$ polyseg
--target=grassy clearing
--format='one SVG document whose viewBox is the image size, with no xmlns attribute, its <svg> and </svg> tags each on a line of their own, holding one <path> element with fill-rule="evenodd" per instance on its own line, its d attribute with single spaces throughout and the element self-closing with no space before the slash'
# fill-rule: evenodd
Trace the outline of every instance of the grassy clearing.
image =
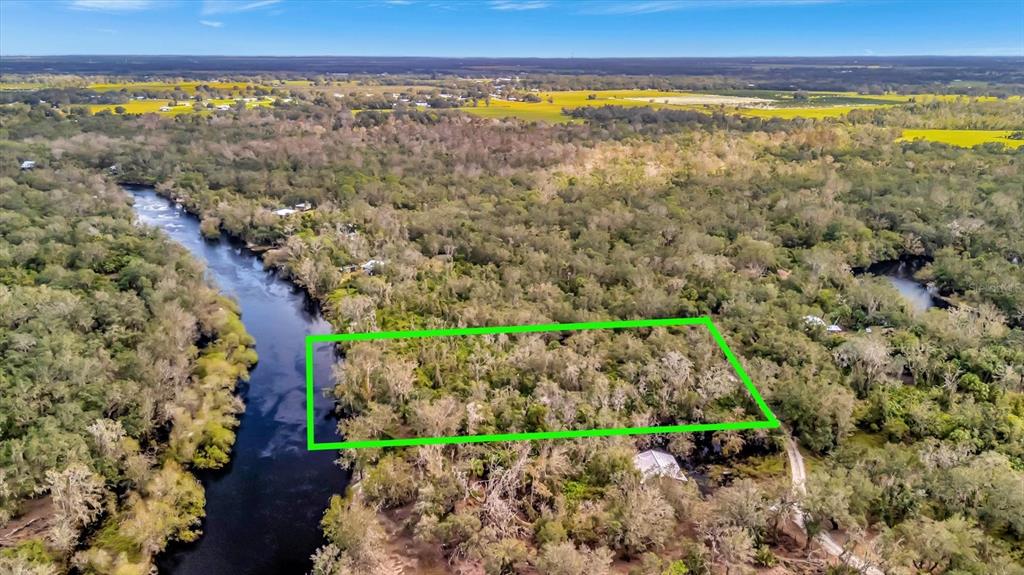
<svg viewBox="0 0 1024 575">
<path fill-rule="evenodd" d="M 532 105 L 525 105 L 519 106 L 507 105 L 516 103 L 503 102 L 499 105 L 493 101 L 491 106 L 465 107 L 459 109 L 479 117 L 499 119 L 515 118 L 526 121 L 540 121 L 556 123 L 566 123 L 574 121 L 561 113 L 561 108 L 554 108 L 550 106 L 527 107 Z"/>
<path fill-rule="evenodd" d="M 957 130 L 935 129 L 905 129 L 899 141 L 925 140 L 944 143 L 960 147 L 972 147 L 980 144 L 996 142 L 1011 148 L 1019 148 L 1024 145 L 1024 140 L 1014 140 L 1008 138 L 1014 131 L 1006 130 Z"/>
<path fill-rule="evenodd" d="M 715 483 L 720 484 L 730 480 L 745 478 L 761 480 L 783 477 L 787 476 L 787 457 L 784 451 L 767 455 L 752 456 L 732 462 L 728 465 L 718 464 L 710 465 L 707 470 L 707 477 Z"/>
</svg>

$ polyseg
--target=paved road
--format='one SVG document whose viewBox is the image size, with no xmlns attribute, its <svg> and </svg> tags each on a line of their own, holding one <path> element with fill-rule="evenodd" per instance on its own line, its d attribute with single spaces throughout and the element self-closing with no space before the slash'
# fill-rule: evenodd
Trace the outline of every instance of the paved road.
<svg viewBox="0 0 1024 575">
<path fill-rule="evenodd" d="M 866 575 L 885 575 L 883 571 L 869 564 L 857 555 L 850 554 L 844 556 L 844 549 L 827 533 L 820 533 L 814 538 L 826 552 L 835 557 L 842 559 L 848 564 Z M 786 445 L 792 485 L 800 494 L 806 494 L 806 472 L 802 455 L 792 437 L 788 435 Z M 805 524 L 803 511 L 797 507 L 795 511 L 795 521 L 801 528 L 805 528 Z"/>
</svg>

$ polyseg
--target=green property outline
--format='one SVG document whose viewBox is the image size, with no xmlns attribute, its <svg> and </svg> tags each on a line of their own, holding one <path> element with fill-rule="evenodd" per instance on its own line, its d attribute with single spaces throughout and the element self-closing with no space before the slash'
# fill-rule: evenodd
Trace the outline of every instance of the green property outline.
<svg viewBox="0 0 1024 575">
<path fill-rule="evenodd" d="M 342 334 L 312 334 L 305 337 L 307 446 L 309 451 L 489 442 L 652 434 L 732 430 L 767 429 L 779 428 L 780 424 L 709 316 L 698 317 L 550 324 L 537 324 L 405 331 L 365 332 Z M 643 427 L 635 427 L 492 434 L 323 442 L 317 443 L 314 436 L 314 344 L 329 342 L 357 341 L 479 335 L 655 327 L 664 326 L 698 326 L 706 327 L 743 383 L 763 415 L 767 418 L 763 420 Z"/>
</svg>

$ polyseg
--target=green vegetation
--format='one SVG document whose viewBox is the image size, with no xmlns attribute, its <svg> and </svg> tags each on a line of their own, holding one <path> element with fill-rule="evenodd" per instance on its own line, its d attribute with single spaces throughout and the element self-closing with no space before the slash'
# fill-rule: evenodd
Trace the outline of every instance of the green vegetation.
<svg viewBox="0 0 1024 575">
<path fill-rule="evenodd" d="M 589 406 L 592 392 L 584 382 L 600 382 L 602 393 L 617 397 L 616 403 L 646 412 L 650 423 L 686 424 L 765 420 L 744 385 L 703 326 L 623 330 L 584 330 L 530 334 L 354 342 L 345 346 L 346 368 L 336 370 L 334 394 L 342 411 L 366 414 L 349 418 L 342 424 L 347 441 L 403 438 L 442 437 L 635 427 L 637 419 L 613 405 Z M 555 366 L 588 364 L 587 370 L 563 372 Z M 433 401 L 439 388 L 453 390 L 439 401 Z M 552 389 L 552 382 L 558 382 L 563 390 Z"/>
<path fill-rule="evenodd" d="M 122 82 L 92 83 L 87 85 L 88 89 L 100 92 L 124 91 L 129 92 L 154 92 L 177 91 L 193 94 L 201 89 L 242 93 L 243 91 L 264 86 L 247 82 L 213 81 L 208 82 L 192 81 L 171 82 L 167 81 L 126 81 Z"/>
<path fill-rule="evenodd" d="M 35 171 L 8 175 L 19 189 L 53 189 L 50 179 L 117 164 L 124 180 L 149 182 L 201 215 L 206 236 L 225 232 L 266 250 L 263 260 L 309 291 L 338 332 L 712 315 L 785 426 L 786 430 L 345 451 L 362 482 L 332 500 L 322 522 L 329 543 L 316 552 L 314 574 L 382 573 L 397 555 L 431 548 L 455 569 L 496 574 L 547 572 L 703 573 L 772 565 L 807 553 L 785 536 L 788 509 L 802 507 L 811 534 L 838 528 L 887 574 L 1024 572 L 1024 378 L 1024 176 L 1019 149 L 992 143 L 965 149 L 926 141 L 896 141 L 903 129 L 1021 130 L 1019 100 L 942 97 L 857 107 L 840 120 L 767 118 L 596 95 L 594 90 L 577 89 L 570 123 L 492 121 L 461 112 L 403 106 L 351 115 L 348 101 L 313 91 L 295 95 L 291 104 L 213 116 L 67 115 L 51 106 L 16 104 L 2 110 L 7 148 L 40 161 Z M 351 345 L 337 370 L 341 429 L 352 438 L 665 421 L 742 413 L 745 405 L 723 384 L 700 342 L 654 330 L 639 336 L 524 338 Z M 134 558 L 162 548 L 129 534 L 142 523 L 164 537 L 193 538 L 197 494 L 186 481 L 139 481 L 133 489 L 174 502 L 168 506 L 130 505 L 116 514 L 122 533 L 99 530 L 89 560 L 102 572 L 107 557 Z M 922 262 L 918 278 L 932 283 L 951 303 L 949 309 L 915 310 L 888 281 L 859 271 L 874 263 L 899 259 Z M 181 465 L 218 465 L 227 436 L 216 429 L 194 444 L 172 434 L 155 475 L 177 475 Z M 705 485 L 641 477 L 633 456 L 649 447 L 663 449 L 708 478 Z M 17 236 L 1 257 L 17 262 L 4 285 L 82 281 L 53 271 Z M 780 468 L 787 432 L 813 457 L 806 494 L 795 493 Z M 187 364 L 187 379 L 200 385 L 240 347 L 227 345 Z M 138 294 L 149 266 L 133 261 L 95 274 Z M 95 509 L 104 470 L 62 467 L 81 488 L 84 509 Z M 92 238 L 89 228 L 44 223 L 20 228 L 45 237 L 52 228 Z M 537 102 L 516 101 L 515 109 L 562 110 L 538 85 Z M 44 253 L 63 262 L 90 261 L 70 247 Z M 314 209 L 280 217 L 272 210 L 302 202 Z M 821 101 L 848 108 L 854 95 L 837 93 Z M 146 443 L 136 417 L 125 432 Z"/>
<path fill-rule="evenodd" d="M 203 490 L 188 469 L 219 467 L 227 463 L 241 406 L 233 393 L 237 381 L 257 359 L 233 303 L 218 296 L 204 281 L 202 270 L 184 251 L 156 234 L 134 225 L 125 194 L 90 171 L 68 166 L 58 171 L 18 171 L 17 165 L 3 164 L 0 181 L 0 438 L 0 525 L 17 519 L 23 506 L 35 497 L 39 537 L 26 540 L 16 549 L 45 549 L 45 553 L 9 556 L 15 573 L 27 563 L 65 565 L 72 560 L 83 573 L 148 573 L 152 556 L 173 540 L 188 541 L 198 536 L 198 523 L 203 514 Z M 4 155 L 33 153 L 29 146 L 4 141 Z M 10 117 L 4 119 L 4 130 L 11 128 Z"/>
</svg>

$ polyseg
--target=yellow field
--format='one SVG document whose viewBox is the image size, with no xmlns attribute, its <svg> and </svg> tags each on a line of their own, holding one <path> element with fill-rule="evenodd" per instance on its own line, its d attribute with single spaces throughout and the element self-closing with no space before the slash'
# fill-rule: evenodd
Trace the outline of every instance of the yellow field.
<svg viewBox="0 0 1024 575">
<path fill-rule="evenodd" d="M 134 100 L 121 104 L 111 104 L 93 105 L 88 107 L 90 113 L 95 114 L 105 110 L 115 113 L 115 109 L 120 106 L 125 108 L 125 115 L 133 115 L 151 113 L 172 116 L 180 114 L 194 112 L 191 101 L 180 101 L 176 107 L 166 100 Z M 226 104 L 232 106 L 237 102 L 233 99 L 212 99 L 203 101 L 204 109 L 205 113 L 205 103 L 211 103 L 216 106 Z M 246 103 L 246 108 L 263 107 L 270 106 L 273 102 L 269 100 L 260 100 Z M 171 111 L 161 112 L 160 108 L 166 106 L 171 107 Z"/>
<path fill-rule="evenodd" d="M 649 90 L 623 90 L 619 91 L 570 91 L 537 93 L 543 101 L 537 103 L 513 102 L 502 100 L 492 100 L 489 107 L 482 103 L 477 107 L 463 107 L 463 111 L 483 117 L 495 118 L 514 117 L 526 120 L 537 120 L 567 123 L 570 119 L 562 115 L 562 109 L 589 106 L 603 106 L 612 105 L 628 107 L 646 107 L 703 111 L 723 110 L 749 116 L 791 119 L 798 117 L 818 119 L 840 117 L 855 109 L 872 109 L 886 106 L 881 104 L 834 106 L 782 107 L 771 109 L 740 107 L 728 105 L 728 96 L 722 96 L 723 103 L 714 103 L 715 93 L 669 92 Z M 687 96 L 706 98 L 710 101 L 706 104 L 681 104 L 665 103 L 667 98 L 676 99 Z M 871 99 L 892 99 L 893 104 L 906 101 L 907 96 L 893 96 L 879 98 L 871 95 Z M 842 93 L 841 95 L 853 98 L 858 97 L 856 93 Z M 587 98 L 594 94 L 594 99 Z"/>
<path fill-rule="evenodd" d="M 944 143 L 960 147 L 971 147 L 981 144 L 993 142 L 1001 143 L 1008 147 L 1017 148 L 1024 146 L 1024 140 L 1012 140 L 1007 137 L 1014 132 L 1007 130 L 955 130 L 933 129 L 908 129 L 903 131 L 899 141 L 925 140 Z"/>
<path fill-rule="evenodd" d="M 486 106 L 481 102 L 478 107 L 465 107 L 458 109 L 480 117 L 498 119 L 515 118 L 527 121 L 541 121 L 557 123 L 566 123 L 573 120 L 567 116 L 561 114 L 561 108 L 555 108 L 549 105 L 531 104 L 511 102 L 492 102 L 490 106 Z"/>
<path fill-rule="evenodd" d="M 489 107 L 482 100 L 477 107 L 464 107 L 459 109 L 472 114 L 488 118 L 514 117 L 526 120 L 539 120 L 557 122 L 566 122 L 571 119 L 562 115 L 562 109 L 590 106 L 604 106 L 611 105 L 627 107 L 643 107 L 703 110 L 710 106 L 688 104 L 684 105 L 668 104 L 658 101 L 659 97 L 666 98 L 707 95 L 688 92 L 670 92 L 651 90 L 605 90 L 601 91 L 576 91 L 538 92 L 541 102 L 533 103 L 492 99 Z M 593 99 L 588 98 L 593 95 Z"/>
<path fill-rule="evenodd" d="M 865 95 L 854 92 L 807 92 L 812 99 L 807 105 L 791 106 L 793 100 L 784 92 L 774 97 L 778 102 L 778 107 L 768 108 L 737 106 L 730 103 L 732 96 L 690 92 L 670 92 L 650 90 L 607 90 L 603 91 L 581 91 L 539 92 L 542 102 L 532 103 L 492 99 L 490 106 L 464 107 L 460 110 L 482 117 L 497 118 L 514 117 L 529 121 L 567 122 L 571 120 L 562 115 L 562 109 L 589 106 L 615 106 L 684 109 L 709 112 L 719 110 L 754 117 L 791 119 L 799 117 L 811 119 L 834 118 L 841 117 L 854 110 L 870 110 L 893 105 L 940 100 L 951 101 L 967 97 L 955 95 L 923 94 L 912 95 L 904 94 Z M 836 105 L 823 104 L 814 105 L 813 99 L 837 97 L 858 100 L 865 100 L 865 104 L 847 103 Z M 706 100 L 707 103 L 676 103 L 688 97 Z M 996 101 L 995 97 L 979 97 L 972 100 L 981 102 Z M 1012 96 L 1008 100 L 1020 102 L 1021 96 Z M 892 104 L 878 103 L 879 99 Z"/>
<path fill-rule="evenodd" d="M 843 116 L 854 110 L 867 110 L 888 107 L 883 104 L 874 104 L 870 105 L 846 106 L 831 106 L 823 107 L 760 109 L 741 108 L 734 110 L 742 115 L 756 117 L 791 119 L 798 118 L 796 117 L 811 119 L 834 118 Z"/>
</svg>

